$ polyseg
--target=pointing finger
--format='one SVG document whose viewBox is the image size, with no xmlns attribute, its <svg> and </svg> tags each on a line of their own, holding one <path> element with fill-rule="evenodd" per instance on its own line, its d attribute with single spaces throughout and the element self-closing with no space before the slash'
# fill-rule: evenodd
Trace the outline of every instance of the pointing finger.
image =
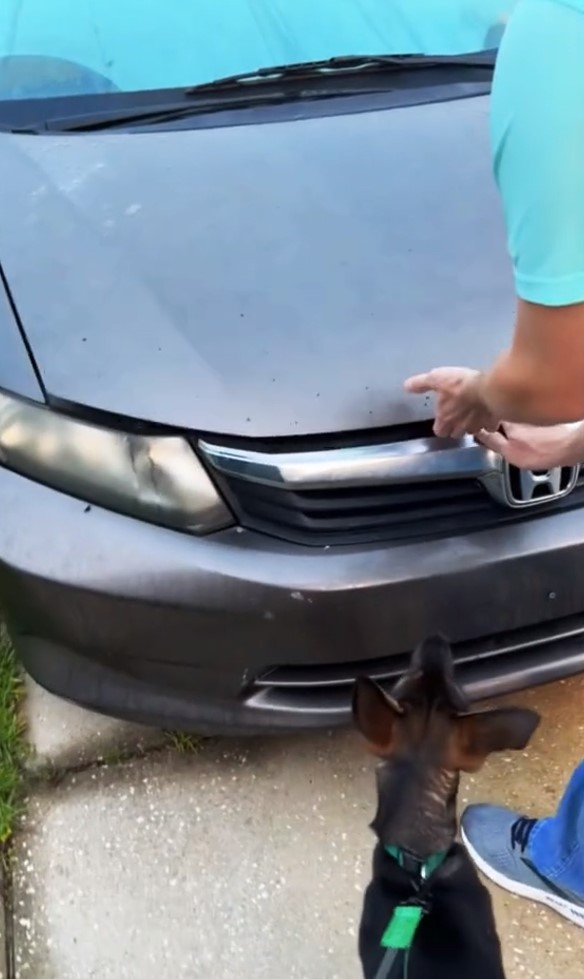
<svg viewBox="0 0 584 979">
<path fill-rule="evenodd" d="M 404 388 L 407 392 L 415 394 L 423 394 L 436 389 L 435 388 L 432 379 L 431 371 L 423 374 L 416 375 L 409 378 L 404 382 Z"/>
</svg>

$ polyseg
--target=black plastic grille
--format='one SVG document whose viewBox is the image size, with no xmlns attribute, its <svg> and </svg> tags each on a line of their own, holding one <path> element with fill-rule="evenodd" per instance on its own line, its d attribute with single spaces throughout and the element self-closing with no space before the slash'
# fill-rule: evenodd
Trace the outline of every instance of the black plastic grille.
<svg viewBox="0 0 584 979">
<path fill-rule="evenodd" d="M 453 656 L 457 669 L 457 679 L 464 684 L 468 694 L 472 699 L 493 695 L 581 671 L 582 667 L 582 645 L 584 637 L 584 614 L 567 617 L 478 639 L 453 644 Z M 347 662 L 278 666 L 267 670 L 255 679 L 258 704 L 265 707 L 329 712 L 333 716 L 336 712 L 349 711 L 352 686 L 357 675 L 369 675 L 388 688 L 402 675 L 409 665 L 410 653 L 399 653 L 385 658 Z"/>
<path fill-rule="evenodd" d="M 521 520 L 536 519 L 550 512 L 584 505 L 584 482 L 582 477 L 574 490 L 565 498 L 533 509 L 513 510 L 497 504 L 477 481 L 452 479 L 396 485 L 297 491 L 252 482 L 229 475 L 222 478 L 223 488 L 243 526 L 297 543 L 320 546 L 381 541 L 400 542 L 448 536 L 491 528 Z"/>
</svg>

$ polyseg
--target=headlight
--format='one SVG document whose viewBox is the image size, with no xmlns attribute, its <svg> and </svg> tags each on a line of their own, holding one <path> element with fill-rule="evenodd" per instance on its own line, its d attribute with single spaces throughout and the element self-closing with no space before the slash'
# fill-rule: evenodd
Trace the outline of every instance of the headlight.
<svg viewBox="0 0 584 979">
<path fill-rule="evenodd" d="M 193 450 L 183 438 L 176 436 L 150 436 L 118 432 L 82 422 L 0 392 L 0 465 L 81 499 L 146 520 L 193 533 L 208 533 L 233 523 L 232 517 Z"/>
</svg>

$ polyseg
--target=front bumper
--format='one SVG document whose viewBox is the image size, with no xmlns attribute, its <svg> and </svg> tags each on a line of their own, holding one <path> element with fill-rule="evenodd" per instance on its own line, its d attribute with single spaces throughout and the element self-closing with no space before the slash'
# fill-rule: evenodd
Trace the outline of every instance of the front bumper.
<svg viewBox="0 0 584 979">
<path fill-rule="evenodd" d="M 142 722 L 208 733 L 282 731 L 346 723 L 350 718 L 351 684 L 356 672 L 369 672 L 388 682 L 402 670 L 410 650 L 424 635 L 441 630 L 454 642 L 460 677 L 475 700 L 572 674 L 584 669 L 584 514 L 578 511 L 560 512 L 488 532 L 405 545 L 305 548 L 234 528 L 207 538 L 194 538 L 92 507 L 0 468 L 0 597 L 15 646 L 31 675 L 52 692 L 99 711 Z"/>
</svg>

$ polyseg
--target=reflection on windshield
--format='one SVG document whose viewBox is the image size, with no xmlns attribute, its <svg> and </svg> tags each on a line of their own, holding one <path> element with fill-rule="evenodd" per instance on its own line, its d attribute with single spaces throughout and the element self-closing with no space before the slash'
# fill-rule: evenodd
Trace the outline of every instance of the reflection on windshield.
<svg viewBox="0 0 584 979">
<path fill-rule="evenodd" d="M 339 55 L 390 53 L 460 54 L 498 47 L 506 21 L 516 0 L 98 0 L 0 0 L 0 99 L 28 98 L 160 89 L 188 86 L 264 66 L 323 59 Z"/>
</svg>

